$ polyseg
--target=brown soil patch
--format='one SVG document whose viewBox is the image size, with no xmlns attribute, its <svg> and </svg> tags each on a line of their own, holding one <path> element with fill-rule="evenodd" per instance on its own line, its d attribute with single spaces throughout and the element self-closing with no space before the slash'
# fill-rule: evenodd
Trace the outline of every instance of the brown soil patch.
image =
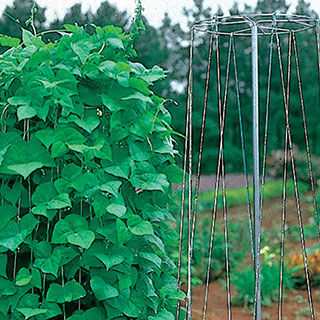
<svg viewBox="0 0 320 320">
<path fill-rule="evenodd" d="M 303 289 L 298 291 L 288 292 L 283 304 L 283 319 L 291 320 L 306 319 L 310 319 L 310 314 L 308 311 L 307 292 Z M 223 320 L 228 319 L 226 304 L 226 291 L 221 290 L 221 283 L 215 282 L 210 284 L 207 314 L 207 320 Z M 205 289 L 204 285 L 193 289 L 192 317 L 193 320 L 202 320 L 204 295 Z M 252 320 L 252 309 L 246 309 L 239 306 L 232 306 L 232 318 L 236 320 Z M 262 320 L 273 320 L 278 319 L 278 303 L 274 303 L 270 306 L 262 308 Z M 314 297 L 314 304 L 317 316 L 320 316 L 320 297 L 315 291 L 313 295 Z"/>
</svg>

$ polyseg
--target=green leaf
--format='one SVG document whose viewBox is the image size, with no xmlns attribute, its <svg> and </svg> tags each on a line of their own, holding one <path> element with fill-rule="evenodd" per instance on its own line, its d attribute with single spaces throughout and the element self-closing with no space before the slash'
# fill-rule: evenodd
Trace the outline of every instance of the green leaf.
<svg viewBox="0 0 320 320">
<path fill-rule="evenodd" d="M 37 131 L 35 134 L 38 139 L 42 142 L 47 149 L 50 147 L 54 140 L 53 129 L 49 128 L 45 128 L 45 129 Z"/>
<path fill-rule="evenodd" d="M 99 188 L 100 190 L 108 193 L 114 195 L 112 196 L 118 197 L 119 189 L 122 183 L 121 181 L 109 181 L 99 186 Z"/>
<path fill-rule="evenodd" d="M 86 292 L 84 288 L 77 282 L 74 279 L 66 283 L 64 287 L 56 283 L 52 283 L 49 288 L 46 298 L 47 301 L 50 302 L 62 303 L 74 301 L 82 298 L 86 296 Z"/>
<path fill-rule="evenodd" d="M 165 193 L 165 191 L 169 186 L 166 175 L 162 174 L 154 173 L 145 173 L 147 174 L 142 174 L 140 177 L 142 181 L 140 186 L 142 190 L 157 190 L 161 191 Z"/>
<path fill-rule="evenodd" d="M 123 33 L 123 29 L 121 27 L 117 27 L 113 25 L 107 25 L 102 28 L 103 30 L 106 34 L 110 34 L 114 35 L 115 34 L 119 34 L 119 35 Z"/>
<path fill-rule="evenodd" d="M 62 258 L 61 251 L 57 248 L 55 248 L 52 253 L 51 243 L 50 245 L 50 243 L 46 241 L 42 241 L 37 244 L 34 251 L 34 258 L 35 256 L 34 266 L 38 268 L 44 273 L 49 273 L 56 277 L 57 277 L 59 269 L 62 264 Z"/>
<path fill-rule="evenodd" d="M 121 39 L 119 38 L 108 38 L 107 41 L 111 46 L 111 47 L 119 49 L 124 49 L 124 46 Z"/>
<path fill-rule="evenodd" d="M 78 311 L 76 311 L 72 316 L 67 318 L 67 320 L 87 320 L 84 316 L 83 314 L 74 314 Z"/>
<path fill-rule="evenodd" d="M 138 235 L 147 235 L 154 234 L 154 231 L 152 225 L 149 221 L 142 221 L 133 227 L 129 227 L 130 230 L 133 234 Z"/>
<path fill-rule="evenodd" d="M 58 194 L 56 190 L 52 181 L 50 181 L 39 185 L 34 192 L 32 196 L 32 201 L 35 206 L 32 210 L 33 214 L 39 214 L 43 215 L 47 217 L 51 220 L 55 215 L 55 212 L 51 211 L 65 208 L 72 207 L 72 203 L 71 202 L 68 194 L 64 193 Z"/>
<path fill-rule="evenodd" d="M 95 239 L 95 235 L 93 231 L 89 230 L 81 230 L 76 232 L 75 232 L 68 236 L 68 242 L 75 245 L 79 246 L 85 249 L 89 249 L 91 245 Z"/>
<path fill-rule="evenodd" d="M 118 204 L 114 203 L 107 206 L 107 211 L 112 214 L 115 215 L 120 218 L 121 217 L 125 215 L 127 210 L 125 206 Z"/>
<path fill-rule="evenodd" d="M 45 314 L 47 311 L 47 309 L 33 308 L 17 308 L 17 311 L 21 312 L 24 315 L 25 319 L 29 319 L 30 318 L 41 314 Z"/>
<path fill-rule="evenodd" d="M 100 218 L 101 217 L 107 213 L 107 207 L 110 203 L 110 199 L 105 195 L 100 193 L 98 193 L 94 195 L 93 207 L 96 217 Z"/>
<path fill-rule="evenodd" d="M 5 158 L 5 153 L 6 155 L 8 148 L 11 146 L 9 145 L 5 147 L 0 151 L 0 166 Z"/>
<path fill-rule="evenodd" d="M 58 304 L 54 303 L 48 302 L 45 300 L 44 299 L 41 306 L 44 310 L 45 308 L 47 311 L 45 315 L 44 319 L 50 319 L 60 315 L 62 315 L 62 313 L 61 309 L 60 309 Z M 42 320 L 41 318 L 38 320 Z"/>
<path fill-rule="evenodd" d="M 31 234 L 36 226 L 39 224 L 39 220 L 37 220 L 31 213 L 23 216 L 19 224 L 20 229 L 22 234 L 24 238 Z"/>
<path fill-rule="evenodd" d="M 63 26 L 67 31 L 75 33 L 76 32 L 80 32 L 84 29 L 81 27 L 76 25 L 68 24 L 64 24 Z"/>
<path fill-rule="evenodd" d="M 120 72 L 120 73 L 116 75 L 116 78 L 119 84 L 125 88 L 129 88 L 129 79 L 130 75 L 129 72 Z"/>
<path fill-rule="evenodd" d="M 7 274 L 6 271 L 7 267 L 8 257 L 6 254 L 2 254 L 1 256 L 0 254 L 0 276 L 5 277 L 3 278 L 7 278 Z"/>
<path fill-rule="evenodd" d="M 64 143 L 66 145 L 70 144 L 71 145 L 80 145 L 84 143 L 87 139 L 77 130 L 73 128 L 63 125 L 62 125 L 53 130 L 53 143 L 56 142 Z"/>
<path fill-rule="evenodd" d="M 152 235 L 147 235 L 145 238 L 147 241 L 155 245 L 164 253 L 166 252 L 164 243 L 163 242 L 159 237 L 154 234 Z"/>
<path fill-rule="evenodd" d="M 72 205 L 68 194 L 67 193 L 63 193 L 56 196 L 47 203 L 47 209 L 61 209 L 69 207 L 72 207 Z"/>
<path fill-rule="evenodd" d="M 118 69 L 118 70 L 126 72 L 132 72 L 132 69 L 128 63 L 122 62 L 118 62 L 117 61 L 116 66 Z"/>
<path fill-rule="evenodd" d="M 33 139 L 28 143 L 21 138 L 19 138 L 15 143 L 10 146 L 6 154 L 3 162 L 0 167 L 0 173 L 13 174 L 18 174 L 22 175 L 25 179 L 34 171 L 45 166 L 52 167 L 53 163 L 48 152 L 41 144 L 38 139 Z M 0 135 L 0 138 L 5 137 L 5 133 L 2 137 Z"/>
<path fill-rule="evenodd" d="M 124 158 L 126 159 L 122 159 L 122 161 L 114 161 L 110 164 L 106 164 L 104 167 L 104 171 L 115 176 L 121 177 L 127 179 L 128 179 L 130 172 L 130 159 L 128 158 Z"/>
<path fill-rule="evenodd" d="M 72 227 L 69 222 L 64 219 L 62 219 L 55 224 L 52 236 L 52 241 L 50 241 L 54 244 L 63 244 L 68 243 L 68 237 L 72 232 Z"/>
<path fill-rule="evenodd" d="M 106 196 L 105 196 L 100 193 L 99 193 L 94 196 L 93 207 L 95 214 L 98 218 L 102 217 L 107 211 L 107 209 L 106 209 L 109 203 L 109 201 Z"/>
<path fill-rule="evenodd" d="M 0 46 L 17 47 L 18 47 L 20 43 L 20 39 L 16 38 L 13 38 L 5 35 L 1 35 L 3 36 L 0 36 Z"/>
<path fill-rule="evenodd" d="M 130 154 L 133 160 L 138 161 L 147 161 L 149 160 L 149 156 L 148 151 L 151 151 L 149 146 L 149 150 L 146 150 L 146 147 L 140 142 L 130 143 L 129 148 Z"/>
<path fill-rule="evenodd" d="M 121 246 L 131 240 L 132 236 L 132 235 L 128 229 L 127 229 L 126 225 L 122 220 L 118 218 L 116 221 L 116 223 L 117 237 L 119 246 Z"/>
<path fill-rule="evenodd" d="M 4 246 L 12 251 L 15 251 L 28 235 L 32 232 L 35 227 L 39 222 L 38 220 L 34 218 L 32 214 L 28 214 L 24 216 L 19 224 L 11 220 L 7 225 L 0 233 L 0 245 Z"/>
<path fill-rule="evenodd" d="M 115 75 L 118 71 L 117 67 L 115 62 L 108 60 L 104 60 L 99 66 L 100 71 L 106 73 L 106 76 L 110 77 L 114 79 L 115 79 Z"/>
<path fill-rule="evenodd" d="M 66 218 L 61 220 L 57 222 L 54 228 L 52 238 L 52 243 L 61 244 L 70 243 L 81 247 L 87 249 L 89 248 L 95 239 L 95 235 L 93 231 L 88 230 L 88 223 L 84 218 L 79 215 L 73 214 L 69 214 Z"/>
<path fill-rule="evenodd" d="M 141 257 L 149 261 L 154 263 L 158 268 L 161 268 L 161 264 L 162 262 L 161 258 L 156 255 L 157 254 L 146 252 L 141 252 L 139 253 L 140 257 Z"/>
<path fill-rule="evenodd" d="M 147 102 L 151 104 L 153 104 L 153 102 L 151 98 L 139 92 L 137 92 L 135 93 L 130 95 L 122 98 L 122 100 L 137 100 Z"/>
<path fill-rule="evenodd" d="M 94 117 L 93 116 L 89 116 L 82 119 L 78 119 L 80 118 L 75 117 L 73 121 L 80 127 L 86 131 L 90 134 L 91 134 L 93 130 L 94 130 L 99 126 L 100 122 L 100 120 L 98 116 Z"/>
<path fill-rule="evenodd" d="M 131 78 L 129 81 L 131 87 L 135 89 L 148 96 L 152 93 L 150 89 L 148 88 L 148 84 L 143 80 L 141 79 Z"/>
<path fill-rule="evenodd" d="M 166 77 L 166 75 L 163 69 L 158 66 L 154 66 L 151 70 L 148 70 L 142 73 L 139 77 L 140 78 L 150 83 L 157 81 Z"/>
<path fill-rule="evenodd" d="M 16 181 L 14 184 L 11 189 L 8 185 L 3 185 L 0 187 L 0 191 L 5 200 L 9 201 L 13 206 L 15 206 L 19 198 L 21 197 L 21 193 L 25 190 L 23 186 L 20 182 Z M 15 208 L 17 207 L 14 207 L 15 210 L 17 210 Z M 7 210 L 5 209 L 3 208 L 3 210 Z"/>
<path fill-rule="evenodd" d="M 120 264 L 124 261 L 124 257 L 120 254 L 114 255 L 107 255 L 99 253 L 96 253 L 95 255 L 99 260 L 103 262 L 103 263 L 106 267 L 107 271 L 109 271 L 112 267 Z"/>
<path fill-rule="evenodd" d="M 98 320 L 105 320 L 106 318 L 106 316 L 103 308 L 94 307 L 84 312 L 84 317 L 85 315 L 86 320 L 93 320 L 91 319 Z"/>
<path fill-rule="evenodd" d="M 26 119 L 32 118 L 37 115 L 37 110 L 32 107 L 28 106 L 22 106 L 17 109 L 17 113 L 18 121 L 20 121 Z"/>
<path fill-rule="evenodd" d="M 57 141 L 52 144 L 51 155 L 52 158 L 55 158 L 60 157 L 64 155 L 68 152 L 68 148 L 65 143 L 61 141 Z"/>
<path fill-rule="evenodd" d="M 37 187 L 33 193 L 32 198 L 32 203 L 37 206 L 42 205 L 47 205 L 50 200 L 54 198 L 58 194 L 54 187 L 54 185 L 52 181 L 51 181 L 38 185 Z"/>
<path fill-rule="evenodd" d="M 30 105 L 31 103 L 31 97 L 29 96 L 14 96 L 7 99 L 8 103 L 15 106 L 22 105 Z"/>
<path fill-rule="evenodd" d="M 72 261 L 72 260 L 78 256 L 79 256 L 79 252 L 77 251 L 72 247 L 59 246 L 55 248 L 54 251 L 60 252 L 61 257 L 61 261 L 60 265 L 65 265 Z"/>
<path fill-rule="evenodd" d="M 27 30 L 22 28 L 22 39 L 24 44 L 26 45 L 30 45 L 30 40 L 31 40 L 35 37 L 31 32 Z"/>
<path fill-rule="evenodd" d="M 93 276 L 90 281 L 90 285 L 96 298 L 100 301 L 116 297 L 120 294 L 119 293 L 116 288 L 105 282 L 104 279 L 98 276 Z"/>
<path fill-rule="evenodd" d="M 90 88 L 85 85 L 80 85 L 78 86 L 81 100 L 85 105 L 93 106 L 99 108 L 97 107 L 101 107 L 102 101 L 101 103 L 101 99 L 97 92 L 96 92 Z"/>
<path fill-rule="evenodd" d="M 174 315 L 170 312 L 168 311 L 160 311 L 157 315 L 153 316 L 149 316 L 148 319 L 149 320 L 173 320 L 175 319 Z"/>
<path fill-rule="evenodd" d="M 25 286 L 29 284 L 31 282 L 32 276 L 30 272 L 27 268 L 21 268 L 18 272 L 16 276 L 16 283 L 15 281 L 16 286 Z"/>
<path fill-rule="evenodd" d="M 62 182 L 64 186 L 68 188 L 71 187 L 80 192 L 84 191 L 86 180 L 84 174 L 83 176 L 82 168 L 78 166 L 73 163 L 67 165 L 63 168 L 61 174 L 62 178 L 61 184 Z M 57 179 L 55 182 L 55 187 L 56 185 Z"/>
<path fill-rule="evenodd" d="M 0 230 L 4 228 L 13 217 L 17 216 L 17 208 L 13 206 L 8 204 L 3 204 L 5 205 L 0 206 L 1 217 L 1 221 Z"/>
<path fill-rule="evenodd" d="M 43 167 L 43 163 L 34 161 L 32 162 L 19 164 L 15 164 L 9 165 L 7 167 L 8 171 L 14 172 L 21 175 L 22 176 L 26 179 L 32 172 L 38 169 Z M 3 172 L 6 173 L 8 172 Z"/>
<path fill-rule="evenodd" d="M 101 97 L 104 106 L 106 106 L 111 112 L 115 112 L 124 108 L 123 102 L 117 100 L 113 98 L 108 95 L 104 94 L 102 94 Z"/>
<path fill-rule="evenodd" d="M 140 312 L 136 305 L 130 300 L 129 300 L 127 296 L 125 296 L 123 295 L 116 298 L 110 300 L 110 301 L 107 302 L 116 309 L 121 310 L 121 315 L 122 313 L 124 314 L 128 317 L 131 318 L 135 318 L 139 317 Z"/>
<path fill-rule="evenodd" d="M 32 273 L 32 280 L 31 282 L 33 286 L 41 290 L 42 288 L 42 282 L 41 275 L 39 270 L 35 268 L 32 268 L 31 275 Z"/>
<path fill-rule="evenodd" d="M 88 55 L 86 51 L 80 46 L 76 44 L 72 43 L 71 46 L 71 47 L 76 54 L 79 58 L 82 64 L 87 59 Z"/>
<path fill-rule="evenodd" d="M 49 302 L 47 300 L 43 299 L 42 301 L 41 308 L 48 310 L 43 318 L 39 317 L 39 320 L 46 319 L 50 319 L 56 317 L 63 314 L 57 303 Z"/>
<path fill-rule="evenodd" d="M 169 182 L 179 184 L 177 183 L 181 183 L 183 179 L 183 170 L 177 166 L 175 165 L 170 165 L 164 168 L 163 172 L 167 177 Z"/>
<path fill-rule="evenodd" d="M 120 291 L 131 288 L 132 282 L 130 274 L 123 274 L 118 272 L 117 275 L 119 282 L 119 289 Z"/>
<path fill-rule="evenodd" d="M 0 278 L 0 297 L 5 296 L 11 296 L 15 294 L 16 293 L 16 289 L 11 281 L 7 280 L 3 278 Z"/>
</svg>

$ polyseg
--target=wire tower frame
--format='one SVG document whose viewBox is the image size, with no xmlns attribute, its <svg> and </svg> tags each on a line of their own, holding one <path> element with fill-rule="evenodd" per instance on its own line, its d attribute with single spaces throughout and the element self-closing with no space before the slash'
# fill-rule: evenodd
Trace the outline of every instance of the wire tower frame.
<svg viewBox="0 0 320 320">
<path fill-rule="evenodd" d="M 191 39 L 187 96 L 185 141 L 183 163 L 184 175 L 183 175 L 178 274 L 178 287 L 181 287 L 181 273 L 183 245 L 184 220 L 187 220 L 187 233 L 188 237 L 186 246 L 187 264 L 187 282 L 186 301 L 178 301 L 177 312 L 177 319 L 181 319 L 181 308 L 185 308 L 185 319 L 192 320 L 192 265 L 193 247 L 196 230 L 197 208 L 200 185 L 201 167 L 208 103 L 208 97 L 210 90 L 216 90 L 219 128 L 219 138 L 214 195 L 210 231 L 210 240 L 206 273 L 205 292 L 202 319 L 207 319 L 208 296 L 217 212 L 218 192 L 222 186 L 225 251 L 226 291 L 227 319 L 232 319 L 232 314 L 228 235 L 228 219 L 226 203 L 225 165 L 224 152 L 224 135 L 226 123 L 226 114 L 229 85 L 231 75 L 230 66 L 233 61 L 236 92 L 244 173 L 247 193 L 249 227 L 254 273 L 254 287 L 255 295 L 253 320 L 261 320 L 262 315 L 261 304 L 261 256 L 260 247 L 262 214 L 265 178 L 268 135 L 269 112 L 271 91 L 271 80 L 273 56 L 277 57 L 280 74 L 281 92 L 283 100 L 284 124 L 285 131 L 284 144 L 282 208 L 281 215 L 280 266 L 278 312 L 278 320 L 283 319 L 283 287 L 285 235 L 288 163 L 291 163 L 292 175 L 304 266 L 306 284 L 311 320 L 315 318 L 303 225 L 291 128 L 290 123 L 290 85 L 292 70 L 291 60 L 295 58 L 296 72 L 298 83 L 298 92 L 302 116 L 310 183 L 313 201 L 313 209 L 317 227 L 318 240 L 320 245 L 320 235 L 317 203 L 315 193 L 315 185 L 312 165 L 302 84 L 297 46 L 296 33 L 315 32 L 317 43 L 317 63 L 320 73 L 320 41 L 319 20 L 308 16 L 271 13 L 230 16 L 217 16 L 212 19 L 195 22 L 191 28 Z M 251 37 L 252 107 L 252 118 L 253 190 L 253 198 L 251 202 L 249 195 L 249 185 L 240 97 L 241 93 L 239 82 L 235 41 L 244 37 Z M 193 146 L 194 133 L 193 118 L 194 108 L 193 104 L 194 92 L 195 33 L 200 33 L 209 37 L 209 44 L 202 116 L 198 155 L 196 165 L 196 172 L 193 172 L 194 153 Z M 269 49 L 269 60 L 267 84 L 267 92 L 265 120 L 265 130 L 263 138 L 263 149 L 260 142 L 259 122 L 261 101 L 259 101 L 259 37 L 266 37 L 270 38 Z M 229 40 L 224 92 L 222 87 L 220 63 L 220 41 L 223 36 Z M 281 36 L 285 38 L 288 44 L 288 57 L 285 70 L 281 42 Z M 210 76 L 216 71 L 216 87 L 211 89 Z M 215 52 L 215 68 L 213 68 L 214 61 Z M 195 188 L 191 187 L 195 181 Z"/>
</svg>

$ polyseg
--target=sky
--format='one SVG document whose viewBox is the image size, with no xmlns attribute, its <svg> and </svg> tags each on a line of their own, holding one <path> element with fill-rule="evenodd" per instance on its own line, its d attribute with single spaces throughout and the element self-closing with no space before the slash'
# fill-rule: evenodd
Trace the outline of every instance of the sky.
<svg viewBox="0 0 320 320">
<path fill-rule="evenodd" d="M 180 22 L 184 25 L 185 21 L 182 13 L 183 11 L 183 7 L 191 8 L 193 1 L 191 0 L 142 0 L 142 4 L 145 9 L 144 14 L 152 25 L 156 26 L 156 27 L 160 25 L 165 12 L 168 12 L 174 22 Z M 37 0 L 37 3 L 42 7 L 47 7 L 47 12 L 46 10 L 48 20 L 51 21 L 58 17 L 62 18 L 68 9 L 69 8 L 76 3 L 81 2 L 83 11 L 90 9 L 95 12 L 103 0 Z M 125 10 L 132 15 L 134 14 L 136 0 L 109 0 L 110 3 L 117 5 L 120 10 Z M 219 3 L 225 14 L 228 10 L 232 5 L 235 0 L 222 0 L 218 1 L 212 0 L 206 0 L 205 4 L 209 6 L 211 3 L 213 11 L 215 11 Z M 320 0 L 309 0 L 313 9 L 320 14 Z M 6 5 L 11 5 L 15 0 L 0 0 L 0 13 L 2 13 Z M 257 0 L 237 0 L 237 1 L 241 9 L 246 2 L 249 5 L 255 5 Z M 287 3 L 295 7 L 298 0 L 287 0 Z"/>
</svg>

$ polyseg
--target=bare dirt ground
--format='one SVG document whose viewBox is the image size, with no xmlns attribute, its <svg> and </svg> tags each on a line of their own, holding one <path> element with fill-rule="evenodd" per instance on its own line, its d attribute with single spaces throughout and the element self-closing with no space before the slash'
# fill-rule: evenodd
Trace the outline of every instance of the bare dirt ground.
<svg viewBox="0 0 320 320">
<path fill-rule="evenodd" d="M 245 186 L 245 176 L 242 174 L 235 173 L 231 173 L 226 175 L 225 180 L 227 190 L 228 189 L 241 187 Z M 215 184 L 216 180 L 216 175 L 202 175 L 200 181 L 200 189 L 203 190 L 214 189 Z M 250 175 L 249 174 L 248 179 L 251 186 L 252 183 L 252 176 Z M 196 176 L 192 176 L 193 184 L 194 186 L 196 181 Z M 174 185 L 174 189 L 175 189 L 179 186 L 178 185 Z M 221 185 L 221 180 L 220 182 L 220 187 Z"/>
<path fill-rule="evenodd" d="M 283 319 L 292 320 L 311 319 L 308 307 L 307 290 L 295 290 L 287 293 L 283 304 Z M 218 320 L 227 319 L 226 292 L 221 287 L 221 283 L 217 281 L 210 283 L 208 305 L 207 320 Z M 265 202 L 262 221 L 263 230 L 280 230 L 281 223 L 282 201 L 280 196 L 279 198 L 271 200 Z M 192 319 L 197 320 L 202 320 L 202 314 L 205 288 L 203 286 L 193 287 L 193 301 L 192 305 L 193 313 Z M 290 196 L 287 201 L 287 219 L 286 224 L 288 227 L 298 225 L 298 221 L 295 198 Z M 228 213 L 229 221 L 234 221 L 246 219 L 247 214 L 247 205 L 229 208 Z M 287 238 L 286 243 L 286 259 L 289 259 L 296 254 L 301 252 L 301 241 Z M 252 309 L 246 309 L 241 306 L 232 306 L 232 313 L 233 319 L 239 320 L 252 319 Z M 263 319 L 268 320 L 278 319 L 278 303 L 274 302 L 271 306 L 263 307 Z M 301 207 L 304 225 L 310 224 L 313 218 L 310 209 L 310 204 L 303 200 L 306 197 L 302 196 Z M 230 175 L 228 179 L 229 188 L 240 187 L 244 185 L 244 179 L 243 175 Z M 316 316 L 320 317 L 320 288 L 313 288 L 313 300 Z M 211 189 L 216 179 L 212 175 L 201 179 L 202 182 L 201 189 Z M 306 240 L 307 248 L 315 244 L 317 240 Z M 220 211 L 218 214 L 218 221 L 222 222 L 222 215 Z M 280 244 L 279 239 L 274 239 L 275 245 Z M 232 241 L 232 234 L 229 239 Z"/>
<path fill-rule="evenodd" d="M 310 313 L 308 312 L 307 291 L 305 290 L 298 290 L 300 291 L 287 292 L 287 295 L 283 303 L 283 319 L 290 320 L 310 319 Z M 228 319 L 226 304 L 226 291 L 221 290 L 221 284 L 217 282 L 210 283 L 207 316 L 206 320 L 223 320 Z M 202 320 L 204 295 L 205 290 L 204 286 L 193 288 L 192 320 Z M 252 309 L 246 309 L 240 306 L 232 306 L 232 318 L 236 320 L 250 320 L 253 318 Z M 274 303 L 270 306 L 262 308 L 262 320 L 274 320 L 278 319 L 278 303 Z M 316 292 L 313 294 L 314 298 L 314 303 L 316 314 L 319 318 L 320 312 L 320 296 Z"/>
</svg>

